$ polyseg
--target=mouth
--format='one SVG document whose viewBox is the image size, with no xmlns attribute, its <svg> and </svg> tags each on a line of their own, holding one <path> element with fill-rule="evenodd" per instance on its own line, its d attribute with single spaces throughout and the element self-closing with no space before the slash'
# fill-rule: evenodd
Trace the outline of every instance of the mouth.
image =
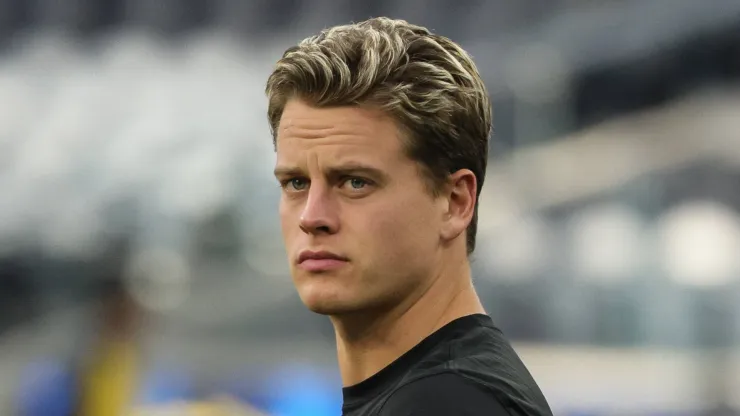
<svg viewBox="0 0 740 416">
<path fill-rule="evenodd" d="M 314 251 L 304 250 L 299 255 L 297 263 L 299 268 L 311 272 L 323 272 L 337 269 L 347 264 L 349 260 L 345 257 L 328 251 Z"/>
</svg>

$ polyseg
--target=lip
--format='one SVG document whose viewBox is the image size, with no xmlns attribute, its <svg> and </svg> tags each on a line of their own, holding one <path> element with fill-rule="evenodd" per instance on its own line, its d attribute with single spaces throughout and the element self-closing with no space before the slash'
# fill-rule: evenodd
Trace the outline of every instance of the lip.
<svg viewBox="0 0 740 416">
<path fill-rule="evenodd" d="M 318 251 L 304 250 L 299 254 L 297 263 L 300 268 L 310 272 L 318 272 L 334 270 L 343 266 L 348 262 L 347 258 L 338 254 L 328 251 Z"/>
</svg>

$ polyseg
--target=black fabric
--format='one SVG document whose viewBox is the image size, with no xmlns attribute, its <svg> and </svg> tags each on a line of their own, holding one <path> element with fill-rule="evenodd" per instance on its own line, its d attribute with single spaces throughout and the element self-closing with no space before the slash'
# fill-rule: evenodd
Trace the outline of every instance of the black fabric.
<svg viewBox="0 0 740 416">
<path fill-rule="evenodd" d="M 454 416 L 500 416 L 552 416 L 551 411 L 543 395 L 523 363 L 488 315 L 476 314 L 457 319 L 435 332 L 381 371 L 361 383 L 343 389 L 343 416 L 433 416 L 437 415 Z"/>
<path fill-rule="evenodd" d="M 492 416 L 508 416 L 508 412 L 493 394 L 470 380 L 453 373 L 443 373 L 420 379 L 404 386 L 391 395 L 379 413 L 383 416 L 423 416 L 448 415 L 471 416 L 483 415 Z"/>
</svg>

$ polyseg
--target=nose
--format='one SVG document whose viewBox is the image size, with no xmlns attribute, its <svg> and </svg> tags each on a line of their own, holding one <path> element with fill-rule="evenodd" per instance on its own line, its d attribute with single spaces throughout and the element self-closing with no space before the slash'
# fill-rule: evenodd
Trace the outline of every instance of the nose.
<svg viewBox="0 0 740 416">
<path fill-rule="evenodd" d="M 300 227 L 303 232 L 314 235 L 323 234 L 333 234 L 339 231 L 339 220 L 335 203 L 332 199 L 329 191 L 317 184 L 312 184 L 308 194 L 302 214 L 300 218 Z"/>
</svg>

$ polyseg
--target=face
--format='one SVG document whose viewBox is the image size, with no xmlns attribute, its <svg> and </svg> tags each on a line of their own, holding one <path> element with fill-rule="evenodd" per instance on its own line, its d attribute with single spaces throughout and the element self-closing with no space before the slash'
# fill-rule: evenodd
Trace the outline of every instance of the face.
<svg viewBox="0 0 740 416">
<path fill-rule="evenodd" d="M 276 176 L 282 187 L 280 214 L 283 236 L 294 282 L 302 301 L 314 312 L 330 315 L 339 315 L 390 307 L 424 288 L 434 273 L 440 251 L 446 208 L 445 198 L 431 196 L 417 164 L 405 155 L 396 125 L 390 118 L 373 110 L 353 107 L 315 108 L 293 99 L 285 107 L 278 130 Z"/>
</svg>

